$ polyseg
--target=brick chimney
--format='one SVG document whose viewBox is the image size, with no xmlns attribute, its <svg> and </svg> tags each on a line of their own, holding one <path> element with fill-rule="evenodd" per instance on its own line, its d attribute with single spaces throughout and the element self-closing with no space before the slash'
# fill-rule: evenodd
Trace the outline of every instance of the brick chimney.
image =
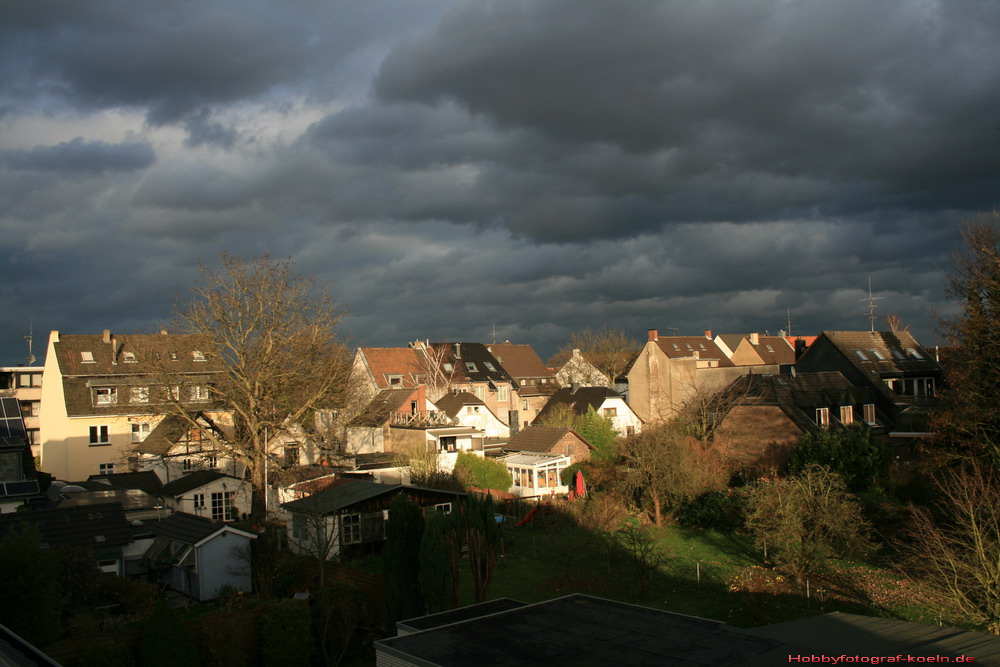
<svg viewBox="0 0 1000 667">
<path fill-rule="evenodd" d="M 111 343 L 111 332 L 109 329 L 105 329 L 104 331 L 103 329 L 103 341 L 106 345 Z"/>
<path fill-rule="evenodd" d="M 705 337 L 710 340 L 713 338 L 711 329 L 706 329 L 704 332 Z"/>
<path fill-rule="evenodd" d="M 657 329 L 649 329 L 647 333 L 648 337 L 648 341 L 658 341 L 658 333 Z"/>
<path fill-rule="evenodd" d="M 749 335 L 749 337 L 751 344 L 756 345 L 754 346 L 759 345 L 759 333 L 755 332 Z"/>
</svg>

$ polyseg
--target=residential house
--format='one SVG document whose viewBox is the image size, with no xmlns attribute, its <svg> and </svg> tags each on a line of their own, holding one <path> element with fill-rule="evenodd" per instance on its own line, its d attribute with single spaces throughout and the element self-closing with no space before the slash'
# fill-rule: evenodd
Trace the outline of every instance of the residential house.
<svg viewBox="0 0 1000 667">
<path fill-rule="evenodd" d="M 200 470 L 181 477 L 166 484 L 157 493 L 166 506 L 177 512 L 183 512 L 197 516 L 204 516 L 216 521 L 235 521 L 249 512 L 251 505 L 250 486 L 247 481 L 213 470 Z"/>
<path fill-rule="evenodd" d="M 737 378 L 721 396 L 718 405 L 721 415 L 714 434 L 715 441 L 734 452 L 746 476 L 750 478 L 765 474 L 772 469 L 781 470 L 803 434 L 831 430 L 841 430 L 865 424 L 877 434 L 885 431 L 885 415 L 877 410 L 873 393 L 869 388 L 854 386 L 840 372 L 796 373 L 764 375 L 748 375 Z"/>
<path fill-rule="evenodd" d="M 517 393 L 520 403 L 517 407 L 518 419 L 509 423 L 512 434 L 529 425 L 551 396 L 559 387 L 554 371 L 545 364 L 530 345 L 522 344 L 513 344 L 506 341 L 502 343 L 489 345 L 488 348 L 506 372 L 517 384 Z"/>
<path fill-rule="evenodd" d="M 124 571 L 124 549 L 132 540 L 130 528 L 122 506 L 116 502 L 78 506 L 59 507 L 22 512 L 0 514 L 0 539 L 23 521 L 38 526 L 43 544 L 52 547 L 84 547 L 91 550 L 101 571 L 121 576 Z"/>
<path fill-rule="evenodd" d="M 149 526 L 155 538 L 146 555 L 150 569 L 156 571 L 161 582 L 198 601 L 209 601 L 218 597 L 225 590 L 248 593 L 253 591 L 251 570 L 252 564 L 250 543 L 257 535 L 206 518 L 178 512 L 158 523 Z"/>
<path fill-rule="evenodd" d="M 571 464 L 589 460 L 594 448 L 580 435 L 570 427 L 532 425 L 515 435 L 504 448 L 505 452 L 520 453 L 546 454 L 566 456 Z"/>
<path fill-rule="evenodd" d="M 383 484 L 360 480 L 338 480 L 322 490 L 305 497 L 281 505 L 292 516 L 287 529 L 290 548 L 297 553 L 315 556 L 318 550 L 327 558 L 345 554 L 349 555 L 381 543 L 385 538 L 385 522 L 391 519 L 389 509 L 394 498 L 401 492 L 426 511 L 451 512 L 457 502 L 462 501 L 466 494 L 397 484 Z"/>
<path fill-rule="evenodd" d="M 31 447 L 32 457 L 40 457 L 40 440 L 39 433 L 40 427 L 42 367 L 34 366 L 15 366 L 13 367 L 0 367 L 0 397 L 13 397 L 18 401 L 24 421 L 27 439 Z"/>
<path fill-rule="evenodd" d="M 745 335 L 730 335 L 720 334 L 716 336 L 715 341 L 719 347 L 730 359 L 737 366 L 786 365 L 795 363 L 795 349 L 783 336 L 760 335 L 758 332 Z"/>
<path fill-rule="evenodd" d="M 591 363 L 584 358 L 579 349 L 573 348 L 570 359 L 565 362 L 556 374 L 556 379 L 559 385 L 564 387 L 574 384 L 582 386 L 593 386 L 614 387 L 616 378 L 610 378 Z"/>
<path fill-rule="evenodd" d="M 584 387 L 573 385 L 560 389 L 554 393 L 536 418 L 537 423 L 545 422 L 546 417 L 552 416 L 561 410 L 565 410 L 576 416 L 586 415 L 591 408 L 598 414 L 611 420 L 614 430 L 621 436 L 633 435 L 641 431 L 642 422 L 625 400 L 623 396 L 614 390 L 604 387 Z"/>
<path fill-rule="evenodd" d="M 229 423 L 227 414 L 212 410 L 210 387 L 222 371 L 219 361 L 198 348 L 195 337 L 162 333 L 149 335 L 115 335 L 106 329 L 101 335 L 62 335 L 57 331 L 51 332 L 42 378 L 42 409 L 40 421 L 41 455 L 40 468 L 60 479 L 84 479 L 90 475 L 122 471 L 135 443 L 141 442 L 164 417 L 180 406 L 189 406 L 210 415 L 215 424 Z"/>
<path fill-rule="evenodd" d="M 164 416 L 148 434 L 136 439 L 129 460 L 129 467 L 138 472 L 143 471 L 153 472 L 164 482 L 170 482 L 195 471 L 204 470 L 213 470 L 227 473 L 235 477 L 243 477 L 245 466 L 219 447 L 218 443 L 225 442 L 227 435 L 205 412 L 192 412 L 188 417 L 170 413 Z"/>
<path fill-rule="evenodd" d="M 456 425 L 475 428 L 482 432 L 486 449 L 505 443 L 510 438 L 511 428 L 494 414 L 484 402 L 476 396 L 468 392 L 456 390 L 438 399 L 436 406 Z"/>
<path fill-rule="evenodd" d="M 569 487 L 561 483 L 561 472 L 571 465 L 571 459 L 567 455 L 519 452 L 500 457 L 498 460 L 503 463 L 512 476 L 511 494 L 521 497 L 536 498 L 568 493 Z"/>
<path fill-rule="evenodd" d="M 628 402 L 635 414 L 645 423 L 666 421 L 678 414 L 686 403 L 700 395 L 713 394 L 725 388 L 735 379 L 753 369 L 753 373 L 776 373 L 779 369 L 778 365 L 755 366 L 736 366 L 711 337 L 711 331 L 706 331 L 704 336 L 678 336 L 660 337 L 656 329 L 650 329 L 646 343 L 627 371 L 629 391 Z"/>
<path fill-rule="evenodd" d="M 871 390 L 876 410 L 885 417 L 889 438 L 898 444 L 897 456 L 907 455 L 917 439 L 929 436 L 929 416 L 937 404 L 936 393 L 944 371 L 933 353 L 923 348 L 909 332 L 824 331 L 805 351 L 796 364 L 798 372 L 838 371 L 852 384 Z"/>
<path fill-rule="evenodd" d="M 32 505 L 45 501 L 44 492 L 49 480 L 46 475 L 40 476 L 36 470 L 35 463 L 27 437 L 26 430 L 19 400 L 13 397 L 1 397 L 0 402 L 0 513 L 12 512 L 25 505 Z"/>
</svg>

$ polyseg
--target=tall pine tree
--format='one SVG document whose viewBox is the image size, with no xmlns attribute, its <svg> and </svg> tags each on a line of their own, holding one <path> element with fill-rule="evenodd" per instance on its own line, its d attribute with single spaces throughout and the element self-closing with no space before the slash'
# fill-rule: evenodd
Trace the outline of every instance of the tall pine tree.
<svg viewBox="0 0 1000 667">
<path fill-rule="evenodd" d="M 386 620 L 386 631 L 388 636 L 395 635 L 395 622 L 423 615 L 425 608 L 420 581 L 420 547 L 425 524 L 421 508 L 412 502 L 401 491 L 392 502 L 386 527 L 386 543 L 384 557 Z"/>
</svg>

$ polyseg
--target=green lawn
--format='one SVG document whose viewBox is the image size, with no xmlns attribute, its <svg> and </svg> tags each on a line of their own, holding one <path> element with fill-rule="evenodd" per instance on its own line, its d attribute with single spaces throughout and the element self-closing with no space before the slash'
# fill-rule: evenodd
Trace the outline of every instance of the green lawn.
<svg viewBox="0 0 1000 667">
<path fill-rule="evenodd" d="M 864 563 L 832 560 L 823 573 L 810 582 L 810 596 L 807 601 L 805 587 L 760 566 L 760 556 L 748 536 L 673 527 L 652 529 L 665 562 L 651 574 L 647 591 L 643 593 L 633 560 L 595 533 L 583 529 L 565 517 L 550 514 L 519 529 L 509 525 L 503 528 L 503 555 L 497 566 L 489 593 L 489 598 L 510 597 L 531 603 L 570 593 L 579 592 L 722 621 L 746 628 L 835 610 L 936 623 L 941 613 L 919 592 L 887 570 Z M 463 571 L 463 603 L 473 602 L 468 573 Z"/>
</svg>

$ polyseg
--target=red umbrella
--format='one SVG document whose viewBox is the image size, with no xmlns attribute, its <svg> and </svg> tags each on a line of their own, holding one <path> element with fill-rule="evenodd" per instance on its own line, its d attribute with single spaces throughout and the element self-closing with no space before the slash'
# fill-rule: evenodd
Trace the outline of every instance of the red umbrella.
<svg viewBox="0 0 1000 667">
<path fill-rule="evenodd" d="M 586 493 L 586 487 L 584 478 L 581 471 L 576 471 L 575 487 L 576 497 L 584 497 Z"/>
</svg>

